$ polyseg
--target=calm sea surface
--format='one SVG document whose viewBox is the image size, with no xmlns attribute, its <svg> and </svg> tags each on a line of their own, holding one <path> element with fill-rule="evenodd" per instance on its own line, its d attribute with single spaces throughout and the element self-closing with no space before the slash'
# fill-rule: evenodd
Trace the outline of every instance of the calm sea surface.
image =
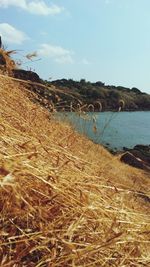
<svg viewBox="0 0 150 267">
<path fill-rule="evenodd" d="M 85 115 L 79 115 L 75 113 L 59 113 L 59 119 L 67 121 L 71 123 L 77 131 L 87 136 L 96 143 L 102 144 L 114 150 L 122 150 L 123 147 L 133 148 L 136 144 L 141 144 L 150 145 L 150 112 L 144 112 L 138 111 L 140 112 L 112 112 L 92 113 L 88 113 Z"/>
</svg>

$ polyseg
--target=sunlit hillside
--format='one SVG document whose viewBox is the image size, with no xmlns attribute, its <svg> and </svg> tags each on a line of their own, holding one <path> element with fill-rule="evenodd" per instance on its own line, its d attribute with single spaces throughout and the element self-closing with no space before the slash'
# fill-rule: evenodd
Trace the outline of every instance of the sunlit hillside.
<svg viewBox="0 0 150 267">
<path fill-rule="evenodd" d="M 72 266 L 76 267 L 109 266 L 125 267 L 132 266 L 149 266 L 150 262 L 150 195 L 149 191 L 150 185 L 149 173 L 121 163 L 117 156 L 113 156 L 102 147 L 93 143 L 84 137 L 76 133 L 69 125 L 56 121 L 51 113 L 34 101 L 34 93 L 27 90 L 22 82 L 13 80 L 6 76 L 0 75 L 0 82 L 0 212 L 0 266 L 10 266 L 63 267 Z"/>
</svg>

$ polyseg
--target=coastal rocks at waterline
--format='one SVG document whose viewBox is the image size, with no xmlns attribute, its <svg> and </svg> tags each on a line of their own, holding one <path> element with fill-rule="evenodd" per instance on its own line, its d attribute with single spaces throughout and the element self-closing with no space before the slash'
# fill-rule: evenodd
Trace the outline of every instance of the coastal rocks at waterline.
<svg viewBox="0 0 150 267">
<path fill-rule="evenodd" d="M 124 147 L 124 149 L 123 147 L 124 151 L 128 151 L 132 153 L 134 156 L 139 158 L 145 162 L 150 165 L 150 145 L 137 145 L 133 148 L 131 149 Z"/>
<path fill-rule="evenodd" d="M 125 148 L 124 149 L 126 152 L 121 156 L 120 160 L 125 163 L 134 167 L 150 171 L 150 144 L 149 146 L 141 145 L 136 145 L 133 149 L 129 149 Z"/>
<path fill-rule="evenodd" d="M 137 168 L 143 169 L 147 168 L 147 167 L 143 161 L 139 158 L 136 158 L 132 153 L 128 152 L 124 153 L 121 157 L 121 161 L 127 164 Z"/>
</svg>

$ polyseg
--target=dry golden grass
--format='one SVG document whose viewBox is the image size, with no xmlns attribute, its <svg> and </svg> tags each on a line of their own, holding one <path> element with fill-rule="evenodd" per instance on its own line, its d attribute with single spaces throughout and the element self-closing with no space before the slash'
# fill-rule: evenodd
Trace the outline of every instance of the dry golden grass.
<svg viewBox="0 0 150 267">
<path fill-rule="evenodd" d="M 0 217 L 0 266 L 12 266 L 16 267 L 25 266 L 73 267 L 112 266 L 150 266 L 150 217 L 148 213 L 150 205 L 145 196 L 149 196 L 149 174 L 120 163 L 118 158 L 111 155 L 102 147 L 93 143 L 75 132 L 70 126 L 57 122 L 50 113 L 30 100 L 35 96 L 26 90 L 21 83 L 13 81 L 6 77 L 0 77 Z"/>
<path fill-rule="evenodd" d="M 15 53 L 15 51 L 14 50 L 8 51 L 7 51 L 4 49 L 0 48 L 0 56 L 2 61 L 3 59 L 3 65 L 0 65 L 0 72 L 1 70 L 3 74 L 3 71 L 5 74 L 5 72 L 9 73 L 13 70 L 11 69 L 14 69 L 16 68 L 16 64 L 14 60 L 11 57 L 11 55 Z"/>
</svg>

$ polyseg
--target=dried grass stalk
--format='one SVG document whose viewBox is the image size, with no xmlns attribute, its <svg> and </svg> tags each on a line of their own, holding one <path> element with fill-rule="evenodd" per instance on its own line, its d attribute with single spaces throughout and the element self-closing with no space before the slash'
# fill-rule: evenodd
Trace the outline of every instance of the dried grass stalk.
<svg viewBox="0 0 150 267">
<path fill-rule="evenodd" d="M 25 90 L 24 86 L 5 77 L 0 77 L 0 168 L 0 266 L 34 266 L 38 267 L 43 266 L 90 266 L 150 266 L 150 228 L 149 203 L 140 198 L 139 191 L 148 196 L 149 181 L 148 174 L 125 165 L 119 162 L 118 158 L 112 156 L 102 147 L 94 144 L 82 136 L 74 132 L 71 127 L 56 121 L 45 109 L 30 100 L 35 96 Z"/>
</svg>

